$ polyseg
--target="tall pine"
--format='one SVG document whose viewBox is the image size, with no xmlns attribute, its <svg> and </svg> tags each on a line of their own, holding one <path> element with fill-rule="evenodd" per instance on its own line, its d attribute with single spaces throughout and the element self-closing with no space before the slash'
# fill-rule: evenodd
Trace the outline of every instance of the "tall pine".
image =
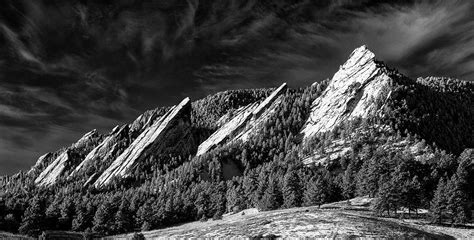
<svg viewBox="0 0 474 240">
<path fill-rule="evenodd" d="M 447 207 L 446 182 L 444 178 L 441 178 L 438 183 L 436 191 L 435 191 L 433 199 L 431 200 L 430 207 L 430 213 L 432 221 L 438 223 L 438 224 L 442 223 L 443 219 L 443 217 L 447 209 Z"/>
<path fill-rule="evenodd" d="M 283 188 L 282 187 L 283 201 L 283 207 L 288 208 L 301 206 L 302 202 L 302 192 L 303 192 L 300 179 L 297 172 L 295 168 L 291 167 L 290 167 L 284 177 Z"/>
<path fill-rule="evenodd" d="M 44 214 L 43 203 L 39 196 L 35 196 L 32 200 L 30 205 L 28 207 L 24 213 L 21 224 L 19 230 L 20 233 L 35 236 L 39 235 L 42 229 L 44 218 Z"/>
</svg>

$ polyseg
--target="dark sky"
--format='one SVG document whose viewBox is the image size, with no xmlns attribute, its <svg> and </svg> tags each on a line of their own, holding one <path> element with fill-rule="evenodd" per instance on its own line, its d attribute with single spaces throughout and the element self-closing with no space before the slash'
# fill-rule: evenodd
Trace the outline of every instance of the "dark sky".
<svg viewBox="0 0 474 240">
<path fill-rule="evenodd" d="M 88 131 L 95 128 L 104 133 L 116 125 L 131 121 L 146 109 L 174 104 L 186 96 L 196 99 L 222 90 L 241 88 L 272 87 L 287 81 L 291 87 L 304 86 L 332 76 L 354 48 L 366 44 L 378 57 L 408 76 L 445 76 L 474 80 L 474 4 L 472 0 L 406 1 L 309 0 L 235 1 L 162 0 L 158 1 L 116 0 L 102 1 L 33 0 L 2 0 L 0 4 L 0 174 L 10 174 L 27 169 L 44 153 L 69 145 Z"/>
</svg>

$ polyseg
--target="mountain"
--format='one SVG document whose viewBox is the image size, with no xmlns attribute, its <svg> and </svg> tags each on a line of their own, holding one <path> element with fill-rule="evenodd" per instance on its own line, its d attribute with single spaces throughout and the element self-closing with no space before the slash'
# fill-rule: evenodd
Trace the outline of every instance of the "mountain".
<svg viewBox="0 0 474 240">
<path fill-rule="evenodd" d="M 173 151 L 185 156 L 195 154 L 196 141 L 199 141 L 201 135 L 208 137 L 210 132 L 216 128 L 216 123 L 207 119 L 203 119 L 197 109 L 202 110 L 210 110 L 217 111 L 214 107 L 207 105 L 208 101 L 195 101 L 192 108 L 188 97 L 178 105 L 170 108 L 165 107 L 147 111 L 141 115 L 132 123 L 116 127 L 109 133 L 100 137 L 95 130 L 87 134 L 70 147 L 54 153 L 48 153 L 40 157 L 35 165 L 30 169 L 29 173 L 40 172 L 35 182 L 40 186 L 48 186 L 57 182 L 60 178 L 70 180 L 74 179 L 84 182 L 84 186 L 92 184 L 97 187 L 106 185 L 114 178 L 119 178 L 130 174 L 131 169 L 135 169 L 136 165 L 148 158 L 158 155 L 165 155 Z M 210 97 L 214 99 L 210 102 L 219 101 L 224 101 L 218 106 L 225 109 L 215 113 L 221 119 L 225 119 L 224 113 L 229 114 L 236 108 L 240 109 L 246 106 L 240 106 L 252 101 L 254 106 L 258 105 L 256 100 L 262 98 L 267 90 L 238 90 L 219 93 Z M 73 150 L 82 154 L 73 155 L 66 153 Z M 269 95 L 266 105 L 274 98 Z M 287 85 L 283 85 L 277 92 L 278 94 Z M 94 140 L 93 144 L 89 143 Z"/>
<path fill-rule="evenodd" d="M 365 45 L 355 50 L 331 79 L 316 82 L 305 88 L 291 88 L 285 83 L 278 87 L 266 89 L 245 89 L 220 92 L 192 102 L 188 97 L 172 107 L 161 107 L 147 111 L 131 123 L 117 126 L 105 135 L 92 130 L 71 146 L 41 156 L 30 171 L 0 178 L 0 228 L 32 235 L 46 229 L 86 231 L 107 235 L 160 228 L 191 221 L 221 218 L 223 214 L 255 207 L 262 211 L 321 204 L 369 195 L 373 200 L 375 213 L 390 215 L 401 209 L 431 209 L 429 214 L 438 216 L 440 222 L 451 220 L 461 224 L 467 222 L 474 194 L 469 185 L 474 177 L 474 165 L 472 158 L 474 143 L 474 84 L 456 79 L 431 77 L 412 79 L 381 62 Z M 450 210 L 437 215 L 437 199 L 451 199 L 444 208 Z M 43 218 L 47 220 L 40 224 L 33 222 Z"/>
<path fill-rule="evenodd" d="M 334 75 L 326 89 L 312 104 L 311 114 L 304 127 L 302 133 L 306 139 L 317 133 L 326 132 L 330 131 L 345 121 L 359 117 L 366 118 L 380 110 L 380 106 L 376 105 L 379 99 L 385 100 L 390 94 L 390 86 L 393 85 L 393 78 L 398 78 L 398 76 L 392 76 L 397 73 L 392 73 L 381 63 L 376 61 L 375 54 L 368 50 L 366 46 L 363 46 L 354 50 L 347 61 L 341 66 L 338 72 Z"/>
<path fill-rule="evenodd" d="M 310 116 L 301 131 L 305 142 L 303 160 L 305 164 L 326 162 L 326 158 L 333 161 L 350 154 L 352 139 L 356 137 L 364 137 L 368 138 L 372 131 L 389 135 L 396 136 L 398 130 L 415 134 L 431 144 L 438 145 L 443 149 L 456 154 L 461 153 L 464 149 L 474 146 L 474 115 L 473 84 L 455 79 L 430 77 L 413 80 L 390 68 L 382 62 L 377 60 L 374 53 L 365 46 L 361 46 L 353 51 L 349 58 L 335 74 L 322 94 L 312 103 Z M 370 120 L 375 123 L 370 131 L 364 131 L 357 127 L 350 130 L 353 134 L 338 138 L 332 139 L 323 152 L 318 149 L 322 146 L 309 143 L 313 138 L 320 138 L 323 134 L 333 131 L 339 132 L 350 123 L 361 119 Z M 371 144 L 393 151 L 409 148 L 411 152 L 417 159 L 424 154 L 429 154 L 429 150 L 418 144 L 402 139 L 388 141 L 376 139 Z"/>
</svg>

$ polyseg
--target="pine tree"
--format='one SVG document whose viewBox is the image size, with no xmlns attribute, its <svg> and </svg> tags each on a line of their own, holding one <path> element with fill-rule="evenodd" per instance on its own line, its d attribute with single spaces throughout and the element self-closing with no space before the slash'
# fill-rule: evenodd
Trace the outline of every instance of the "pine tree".
<svg viewBox="0 0 474 240">
<path fill-rule="evenodd" d="M 434 196 L 430 204 L 430 213 L 432 221 L 438 223 L 438 224 L 442 223 L 443 219 L 443 217 L 447 209 L 446 182 L 444 178 L 441 178 L 438 183 Z"/>
<path fill-rule="evenodd" d="M 44 215 L 43 204 L 39 197 L 35 196 L 31 201 L 31 203 L 24 213 L 19 231 L 20 233 L 29 235 L 33 236 L 37 236 L 41 232 L 43 225 Z"/>
<path fill-rule="evenodd" d="M 211 202 L 213 209 L 214 213 L 212 217 L 214 220 L 221 219 L 223 214 L 225 213 L 226 201 L 225 195 L 226 193 L 226 188 L 225 181 L 224 183 L 223 181 L 218 184 L 217 188 L 215 188 L 212 195 L 211 196 Z"/>
<path fill-rule="evenodd" d="M 136 213 L 137 225 L 142 228 L 143 231 L 145 225 L 145 229 L 147 230 L 151 229 L 153 220 L 153 216 L 152 199 L 151 199 L 147 201 L 140 207 Z"/>
<path fill-rule="evenodd" d="M 93 223 L 93 231 L 102 234 L 110 234 L 112 229 L 113 211 L 112 207 L 113 207 L 110 201 L 103 201 L 99 206 L 94 216 Z"/>
<path fill-rule="evenodd" d="M 244 193 L 240 185 L 236 182 L 232 181 L 228 181 L 227 183 L 226 200 L 227 212 L 235 212 L 239 211 L 244 208 Z"/>
<path fill-rule="evenodd" d="M 326 185 L 323 180 L 319 177 L 316 179 L 312 179 L 308 184 L 304 193 L 304 202 L 306 206 L 310 206 L 317 205 L 319 208 L 325 201 L 326 203 L 327 196 L 326 189 Z"/>
<path fill-rule="evenodd" d="M 199 192 L 198 196 L 195 202 L 195 206 L 196 206 L 198 214 L 198 217 L 202 219 L 202 218 L 206 219 L 209 218 L 209 211 L 211 203 L 209 193 L 208 195 L 207 190 L 205 190 L 200 192 Z"/>
<path fill-rule="evenodd" d="M 405 184 L 406 190 L 403 197 L 404 199 L 404 203 L 403 203 L 408 209 L 410 213 L 412 211 L 410 210 L 415 210 L 416 214 L 418 214 L 418 208 L 421 207 L 423 197 L 422 194 L 422 188 L 417 176 L 415 176 L 409 181 Z"/>
<path fill-rule="evenodd" d="M 288 208 L 301 206 L 302 202 L 302 188 L 301 184 L 300 179 L 295 168 L 291 167 L 290 167 L 285 175 L 283 185 L 282 191 L 283 195 L 283 203 L 284 201 L 283 207 Z"/>
<path fill-rule="evenodd" d="M 131 231 L 133 228 L 133 215 L 129 208 L 129 202 L 123 198 L 116 214 L 115 215 L 115 225 L 114 223 L 115 232 L 119 233 Z"/>
<path fill-rule="evenodd" d="M 86 222 L 85 219 L 86 211 L 85 207 L 81 205 L 77 205 L 76 208 L 76 215 L 72 221 L 72 230 L 75 231 L 81 231 L 85 230 L 85 226 Z"/>
<path fill-rule="evenodd" d="M 261 200 L 260 199 L 259 209 L 265 211 L 277 209 L 281 206 L 282 202 L 282 195 L 278 185 L 277 181 L 274 176 L 269 176 L 269 181 Z"/>
<path fill-rule="evenodd" d="M 357 175 L 357 191 L 359 195 L 369 195 L 369 197 L 374 197 L 379 189 L 379 180 L 382 174 L 381 164 L 381 160 L 379 156 L 375 156 L 364 162 L 360 170 Z M 364 148 L 364 150 L 369 151 L 368 148 Z"/>
<path fill-rule="evenodd" d="M 342 185 L 343 196 L 345 199 L 349 199 L 354 197 L 354 196 L 356 185 L 354 170 L 354 165 L 352 160 L 347 167 L 347 168 L 344 173 L 343 180 L 343 187 Z"/>
<path fill-rule="evenodd" d="M 381 214 L 386 211 L 389 216 L 390 214 L 390 210 L 396 211 L 399 207 L 400 203 L 400 193 L 394 181 L 388 176 L 384 175 L 381 179 L 379 185 L 380 187 L 378 191 L 374 205 L 374 209 L 376 213 Z"/>
<path fill-rule="evenodd" d="M 463 224 L 467 222 L 470 210 L 468 207 L 468 202 L 467 195 L 462 188 L 463 184 L 463 180 L 461 179 L 456 174 L 448 181 L 447 188 L 447 195 L 448 193 L 447 202 L 447 206 L 448 210 L 452 213 L 451 218 L 451 223 L 459 224 Z"/>
</svg>

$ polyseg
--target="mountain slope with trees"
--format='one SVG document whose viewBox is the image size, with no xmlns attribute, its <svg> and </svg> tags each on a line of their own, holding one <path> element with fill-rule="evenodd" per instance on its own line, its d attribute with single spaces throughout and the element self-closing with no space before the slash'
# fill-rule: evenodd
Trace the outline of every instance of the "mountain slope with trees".
<svg viewBox="0 0 474 240">
<path fill-rule="evenodd" d="M 281 94 L 279 103 L 268 117 L 258 125 L 258 134 L 245 141 L 235 141 L 217 146 L 201 155 L 170 153 L 164 156 L 157 153 L 141 161 L 127 178 L 114 180 L 102 189 L 84 185 L 86 177 L 78 177 L 73 181 L 63 178 L 49 187 L 37 187 L 33 175 L 22 172 L 0 178 L 0 229 L 35 236 L 45 230 L 62 230 L 84 232 L 91 234 L 109 235 L 155 229 L 197 220 L 220 219 L 223 214 L 249 208 L 257 208 L 262 211 L 305 206 L 319 206 L 326 203 L 368 195 L 375 198 L 374 213 L 392 217 L 403 208 L 416 215 L 419 209 L 430 209 L 430 219 L 434 223 L 464 224 L 472 219 L 471 212 L 474 193 L 469 187 L 474 178 L 473 133 L 473 84 L 465 81 L 443 78 L 426 78 L 413 80 L 387 67 L 383 67 L 393 77 L 390 98 L 374 98 L 377 114 L 363 115 L 342 121 L 330 131 L 318 133 L 303 141 L 301 132 L 312 112 L 312 103 L 326 92 L 332 80 L 325 80 L 304 88 L 288 88 Z M 195 143 L 202 143 L 240 108 L 264 100 L 274 89 L 228 90 L 191 103 L 190 127 Z M 305 162 L 306 157 L 318 155 L 318 164 Z"/>
</svg>

